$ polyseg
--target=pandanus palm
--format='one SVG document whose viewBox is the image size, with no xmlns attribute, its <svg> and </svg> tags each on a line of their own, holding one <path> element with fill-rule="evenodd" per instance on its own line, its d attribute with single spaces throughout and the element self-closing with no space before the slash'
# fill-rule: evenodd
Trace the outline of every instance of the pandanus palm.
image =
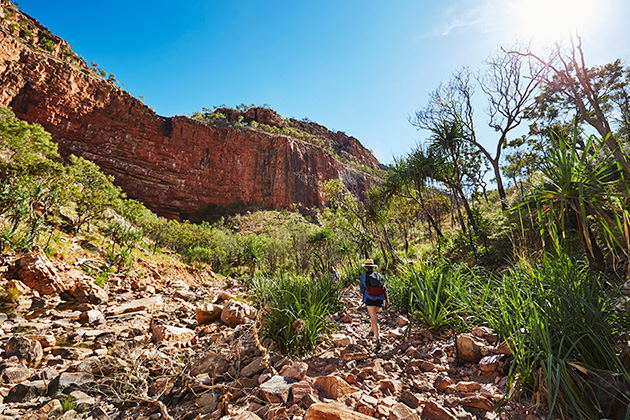
<svg viewBox="0 0 630 420">
<path fill-rule="evenodd" d="M 432 212 L 426 202 L 425 195 L 432 176 L 434 168 L 433 162 L 430 157 L 420 145 L 409 156 L 399 159 L 395 159 L 393 167 L 388 172 L 383 186 L 387 194 L 396 195 L 410 199 L 416 202 L 422 210 L 424 216 L 428 221 L 430 228 L 434 229 L 438 237 L 443 237 L 440 227 L 433 217 Z"/>
<path fill-rule="evenodd" d="M 532 191 L 521 206 L 525 205 L 536 208 L 542 235 L 545 228 L 557 246 L 564 246 L 567 238 L 567 231 L 571 228 L 577 230 L 581 245 L 587 250 L 590 263 L 597 269 L 603 268 L 604 257 L 593 229 L 597 226 L 601 237 L 611 250 L 628 251 L 619 238 L 623 234 L 628 239 L 628 212 L 622 204 L 626 194 L 622 191 L 623 175 L 620 164 L 612 159 L 611 153 L 605 151 L 605 143 L 592 136 L 588 139 L 583 150 L 576 148 L 577 134 L 571 140 L 561 136 L 554 136 L 556 147 L 550 149 L 541 167 L 543 181 L 540 187 Z"/>
<path fill-rule="evenodd" d="M 465 139 L 465 129 L 463 123 L 456 119 L 452 120 L 446 119 L 438 122 L 431 128 L 432 133 L 427 151 L 432 163 L 432 177 L 447 186 L 452 192 L 457 201 L 463 205 L 467 215 L 469 224 L 476 230 L 475 219 L 463 189 L 467 181 L 472 181 L 479 173 L 477 154 L 473 153 Z M 465 227 L 464 222 L 460 215 L 460 224 Z"/>
</svg>

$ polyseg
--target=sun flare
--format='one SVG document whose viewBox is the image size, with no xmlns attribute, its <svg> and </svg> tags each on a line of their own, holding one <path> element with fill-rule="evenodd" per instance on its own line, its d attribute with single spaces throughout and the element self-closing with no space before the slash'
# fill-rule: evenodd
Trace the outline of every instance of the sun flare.
<svg viewBox="0 0 630 420">
<path fill-rule="evenodd" d="M 566 37 L 569 33 L 584 32 L 589 24 L 595 20 L 597 9 L 597 3 L 590 0 L 517 0 L 514 4 L 514 12 L 517 29 L 521 36 L 531 39 L 536 42 L 547 43 Z"/>
</svg>

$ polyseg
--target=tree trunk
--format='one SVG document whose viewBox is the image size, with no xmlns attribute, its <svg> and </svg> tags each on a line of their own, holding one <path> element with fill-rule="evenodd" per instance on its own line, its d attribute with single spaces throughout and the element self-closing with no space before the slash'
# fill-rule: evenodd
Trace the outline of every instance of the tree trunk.
<svg viewBox="0 0 630 420">
<path fill-rule="evenodd" d="M 502 211 L 506 211 L 508 209 L 507 205 L 505 189 L 504 188 L 500 171 L 499 164 L 499 160 L 490 160 L 491 164 L 492 164 L 495 175 L 495 179 L 497 184 L 497 188 L 500 198 Z"/>
</svg>

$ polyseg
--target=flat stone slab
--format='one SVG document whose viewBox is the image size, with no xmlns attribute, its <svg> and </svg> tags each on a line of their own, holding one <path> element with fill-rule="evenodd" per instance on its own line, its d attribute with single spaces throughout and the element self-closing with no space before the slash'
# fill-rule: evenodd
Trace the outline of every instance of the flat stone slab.
<svg viewBox="0 0 630 420">
<path fill-rule="evenodd" d="M 119 315 L 125 313 L 141 311 L 146 311 L 152 309 L 162 309 L 164 305 L 164 301 L 161 296 L 154 296 L 146 298 L 137 299 L 122 305 L 114 306 L 110 307 L 105 310 L 105 315 Z"/>
</svg>

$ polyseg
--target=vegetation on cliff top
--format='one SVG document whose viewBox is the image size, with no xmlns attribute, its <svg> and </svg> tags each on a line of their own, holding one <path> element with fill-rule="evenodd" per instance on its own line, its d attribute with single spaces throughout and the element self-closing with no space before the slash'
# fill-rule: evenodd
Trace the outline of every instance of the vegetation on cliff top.
<svg viewBox="0 0 630 420">
<path fill-rule="evenodd" d="M 383 177 L 383 170 L 374 166 L 359 162 L 357 157 L 335 149 L 335 143 L 324 134 L 314 135 L 303 128 L 303 124 L 308 124 L 313 122 L 307 119 L 299 121 L 294 119 L 281 117 L 267 105 L 259 107 L 254 104 L 248 105 L 242 104 L 232 108 L 222 105 L 211 108 L 204 108 L 200 111 L 195 111 L 191 117 L 196 120 L 212 126 L 228 126 L 241 129 L 246 129 L 280 136 L 285 136 L 297 141 L 316 146 L 343 164 L 351 166 L 356 170 L 378 178 Z M 246 118 L 245 114 L 250 110 L 260 110 L 268 111 L 278 118 L 278 121 L 267 124 L 252 118 Z"/>
<path fill-rule="evenodd" d="M 116 84 L 118 81 L 113 73 L 109 73 L 100 67 L 93 60 L 89 67 L 83 57 L 75 53 L 67 42 L 55 35 L 47 28 L 43 26 L 28 16 L 23 14 L 14 6 L 9 3 L 4 10 L 4 15 L 0 17 L 0 26 L 8 32 L 8 34 L 24 42 L 32 48 L 37 49 L 64 61 L 76 67 L 89 71 L 93 74 L 108 81 Z"/>
</svg>

